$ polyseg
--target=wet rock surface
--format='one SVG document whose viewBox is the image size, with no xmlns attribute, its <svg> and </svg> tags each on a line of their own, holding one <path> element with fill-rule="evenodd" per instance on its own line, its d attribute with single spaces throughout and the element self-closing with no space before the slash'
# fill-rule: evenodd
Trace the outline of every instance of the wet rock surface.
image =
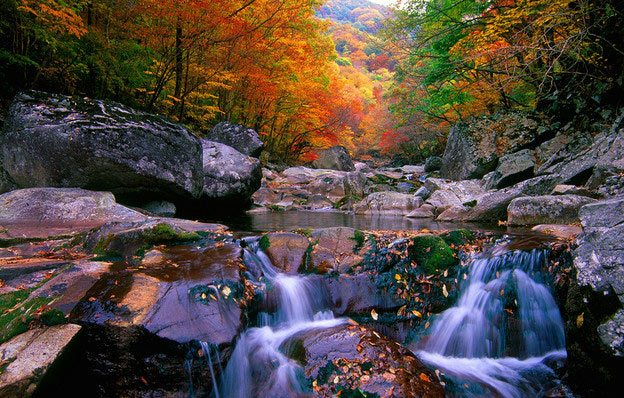
<svg viewBox="0 0 624 398">
<path fill-rule="evenodd" d="M 308 382 L 313 390 L 314 396 L 329 397 L 341 391 L 360 391 L 387 397 L 444 397 L 444 391 L 436 375 L 422 364 L 412 353 L 400 345 L 363 326 L 355 325 L 345 325 L 327 329 L 307 331 L 293 336 L 282 345 L 287 355 L 296 360 L 302 365 Z"/>
<path fill-rule="evenodd" d="M 241 125 L 228 122 L 221 122 L 216 124 L 207 136 L 207 140 L 218 142 L 227 145 L 248 156 L 259 157 L 264 145 L 256 131 L 248 127 Z"/>
<path fill-rule="evenodd" d="M 68 97 L 32 91 L 17 95 L 5 122 L 1 141 L 4 170 L 19 187 L 68 187 L 110 191 L 120 196 L 144 199 L 150 197 L 176 200 L 199 197 L 202 187 L 201 146 L 198 139 L 184 127 L 157 116 L 134 110 L 113 102 Z"/>
</svg>

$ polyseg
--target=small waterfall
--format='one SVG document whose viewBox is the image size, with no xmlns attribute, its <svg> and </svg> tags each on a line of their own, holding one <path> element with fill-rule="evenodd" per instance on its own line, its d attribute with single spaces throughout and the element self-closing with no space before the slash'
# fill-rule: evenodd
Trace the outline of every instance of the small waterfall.
<svg viewBox="0 0 624 398">
<path fill-rule="evenodd" d="M 529 252 L 515 251 L 488 258 L 474 259 L 471 264 L 457 304 L 440 315 L 434 322 L 427 340 L 422 343 L 418 356 L 426 363 L 461 381 L 458 391 L 448 393 L 457 397 L 488 396 L 518 398 L 540 396 L 554 377 L 554 372 L 549 366 L 566 358 L 563 322 L 554 299 L 544 282 L 542 271 L 546 264 L 546 251 L 536 249 Z"/>
<path fill-rule="evenodd" d="M 297 363 L 284 355 L 279 349 L 283 342 L 293 335 L 303 330 L 336 326 L 344 322 L 344 319 L 335 319 L 332 312 L 324 309 L 322 303 L 322 294 L 305 276 L 284 274 L 274 267 L 270 260 L 258 247 L 257 239 L 245 241 L 250 248 L 245 249 L 244 258 L 251 276 L 259 280 L 263 277 L 279 292 L 277 310 L 274 314 L 261 314 L 258 327 L 250 328 L 239 337 L 231 357 L 218 384 L 214 389 L 212 398 L 247 398 L 303 394 L 296 374 L 302 370 Z M 262 383 L 262 388 L 256 383 Z"/>
</svg>

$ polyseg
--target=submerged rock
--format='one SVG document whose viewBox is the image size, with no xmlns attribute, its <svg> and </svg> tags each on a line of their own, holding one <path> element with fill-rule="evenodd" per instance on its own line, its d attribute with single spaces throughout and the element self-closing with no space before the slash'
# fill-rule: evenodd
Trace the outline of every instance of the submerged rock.
<svg viewBox="0 0 624 398">
<path fill-rule="evenodd" d="M 198 198 L 202 191 L 201 145 L 198 138 L 181 125 L 169 121 L 162 117 L 138 111 L 113 102 L 70 97 L 33 91 L 28 91 L 17 95 L 8 113 L 0 143 L 4 170 L 19 187 L 69 187 L 108 191 L 130 200 L 165 199 L 173 201 Z"/>
</svg>

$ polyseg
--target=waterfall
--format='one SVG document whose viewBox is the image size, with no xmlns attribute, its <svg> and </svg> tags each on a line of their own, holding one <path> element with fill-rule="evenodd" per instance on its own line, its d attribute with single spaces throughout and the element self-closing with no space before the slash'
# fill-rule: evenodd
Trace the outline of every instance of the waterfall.
<svg viewBox="0 0 624 398">
<path fill-rule="evenodd" d="M 284 274 L 274 267 L 270 260 L 258 247 L 257 240 L 247 240 L 249 248 L 245 249 L 244 258 L 251 276 L 259 280 L 262 275 L 279 293 L 277 309 L 273 314 L 263 314 L 259 318 L 259 325 L 245 331 L 238 339 L 231 357 L 218 383 L 213 390 L 212 398 L 249 398 L 303 393 L 296 373 L 302 370 L 297 363 L 284 355 L 279 349 L 283 342 L 298 332 L 309 329 L 332 327 L 344 323 L 345 319 L 335 319 L 332 312 L 323 308 L 322 292 L 305 276 Z M 258 382 L 263 383 L 262 392 L 258 391 Z"/>
<path fill-rule="evenodd" d="M 545 284 L 542 272 L 546 264 L 546 251 L 536 249 L 531 251 L 515 251 L 488 258 L 477 258 L 472 261 L 466 279 L 461 287 L 461 294 L 456 305 L 442 313 L 432 324 L 428 338 L 423 341 L 417 354 L 425 363 L 460 381 L 455 391 L 446 391 L 452 396 L 464 397 L 479 396 L 495 396 L 508 398 L 535 397 L 547 389 L 554 378 L 554 371 L 548 366 L 566 358 L 563 322 L 555 301 Z"/>
</svg>

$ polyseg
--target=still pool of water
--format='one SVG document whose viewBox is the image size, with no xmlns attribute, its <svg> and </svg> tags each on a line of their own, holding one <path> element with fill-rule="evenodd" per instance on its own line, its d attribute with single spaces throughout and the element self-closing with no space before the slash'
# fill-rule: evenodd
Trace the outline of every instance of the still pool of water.
<svg viewBox="0 0 624 398">
<path fill-rule="evenodd" d="M 362 230 L 391 230 L 395 231 L 428 229 L 433 230 L 449 230 L 461 228 L 474 229 L 482 229 L 504 232 L 508 230 L 504 227 L 489 225 L 482 225 L 467 223 L 458 223 L 440 222 L 430 219 L 414 219 L 401 216 L 361 215 L 336 211 L 277 211 L 279 212 L 250 213 L 234 217 L 210 219 L 205 221 L 226 224 L 233 232 L 244 232 L 288 231 L 296 229 L 313 229 L 344 226 Z"/>
</svg>

